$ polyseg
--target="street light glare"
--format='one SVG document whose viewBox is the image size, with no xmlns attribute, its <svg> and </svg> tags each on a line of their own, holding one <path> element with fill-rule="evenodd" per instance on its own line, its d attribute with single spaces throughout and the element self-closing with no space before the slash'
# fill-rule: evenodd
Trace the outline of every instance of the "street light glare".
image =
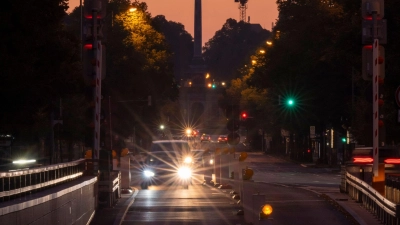
<svg viewBox="0 0 400 225">
<path fill-rule="evenodd" d="M 133 7 L 129 9 L 129 12 L 134 12 L 138 9 L 135 7 Z"/>
</svg>

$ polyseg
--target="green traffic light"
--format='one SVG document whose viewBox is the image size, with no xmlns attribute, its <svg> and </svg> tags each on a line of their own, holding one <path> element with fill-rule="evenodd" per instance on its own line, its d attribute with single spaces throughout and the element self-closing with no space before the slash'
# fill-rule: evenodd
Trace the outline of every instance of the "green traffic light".
<svg viewBox="0 0 400 225">
<path fill-rule="evenodd" d="M 294 100 L 292 99 L 288 99 L 287 104 L 290 106 L 294 105 Z"/>
<path fill-rule="evenodd" d="M 343 144 L 345 141 L 346 143 L 346 138 L 344 136 L 342 139 Z"/>
</svg>

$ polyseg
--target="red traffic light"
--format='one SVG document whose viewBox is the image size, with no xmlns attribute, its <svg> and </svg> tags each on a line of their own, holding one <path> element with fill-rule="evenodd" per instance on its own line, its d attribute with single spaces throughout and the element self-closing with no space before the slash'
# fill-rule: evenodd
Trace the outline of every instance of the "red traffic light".
<svg viewBox="0 0 400 225">
<path fill-rule="evenodd" d="M 247 117 L 247 113 L 243 112 L 241 115 L 241 118 L 246 119 Z"/>
</svg>

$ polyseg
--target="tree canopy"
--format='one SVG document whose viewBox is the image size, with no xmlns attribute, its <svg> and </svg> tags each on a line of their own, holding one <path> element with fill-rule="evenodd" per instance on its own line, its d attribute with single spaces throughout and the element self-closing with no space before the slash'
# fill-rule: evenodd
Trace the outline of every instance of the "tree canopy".
<svg viewBox="0 0 400 225">
<path fill-rule="evenodd" d="M 221 29 L 216 32 L 213 38 L 206 42 L 203 52 L 203 56 L 206 64 L 212 77 L 216 77 L 222 81 L 227 81 L 237 77 L 240 75 L 238 70 L 243 64 L 247 64 L 250 56 L 256 51 L 258 47 L 268 39 L 270 35 L 269 31 L 262 29 L 260 25 L 256 24 L 251 24 L 241 21 L 240 23 L 233 19 L 228 19 L 223 25 Z"/>
<path fill-rule="evenodd" d="M 265 57 L 260 57 L 255 54 L 257 64 L 253 66 L 254 70 L 247 80 L 248 84 L 261 90 L 268 89 L 268 99 L 274 103 L 274 113 L 268 116 L 274 117 L 273 121 L 279 121 L 278 127 L 288 127 L 295 131 L 307 134 L 310 125 L 316 125 L 319 133 L 332 127 L 340 132 L 351 131 L 358 143 L 371 144 L 370 132 L 372 119 L 370 98 L 371 92 L 371 83 L 362 79 L 361 74 L 361 13 L 360 2 L 336 1 L 301 0 L 292 1 L 278 0 L 279 17 L 270 40 L 274 44 L 259 46 L 265 49 Z M 385 100 L 384 109 L 386 129 L 392 132 L 386 132 L 387 141 L 395 140 L 400 141 L 392 135 L 399 129 L 393 122 L 395 111 L 393 101 L 393 93 L 399 82 L 398 76 L 393 76 L 393 73 L 398 73 L 398 66 L 392 60 L 399 57 L 395 53 L 399 43 L 390 40 L 398 35 L 398 16 L 393 13 L 399 7 L 393 5 L 393 1 L 385 1 L 385 17 L 388 21 L 388 47 L 386 53 L 386 77 L 383 91 Z M 290 97 L 295 100 L 295 105 L 289 109 L 286 105 L 278 105 L 278 98 L 286 99 Z"/>
</svg>

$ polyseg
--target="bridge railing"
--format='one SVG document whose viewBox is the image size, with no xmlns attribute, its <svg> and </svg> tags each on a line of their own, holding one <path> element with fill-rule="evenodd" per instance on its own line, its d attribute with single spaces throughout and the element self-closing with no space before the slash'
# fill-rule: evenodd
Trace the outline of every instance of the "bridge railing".
<svg viewBox="0 0 400 225">
<path fill-rule="evenodd" d="M 81 159 L 75 161 L 51 165 L 28 169 L 20 170 L 9 172 L 0 172 L 0 202 L 8 201 L 8 200 L 31 194 L 42 190 L 77 178 L 83 176 L 86 169 L 86 159 Z"/>
<path fill-rule="evenodd" d="M 397 204 L 389 200 L 384 196 L 382 195 L 366 182 L 354 176 L 347 171 L 345 174 L 345 191 L 354 199 L 359 202 L 368 210 L 372 213 L 384 224 L 400 224 L 400 205 Z"/>
</svg>

